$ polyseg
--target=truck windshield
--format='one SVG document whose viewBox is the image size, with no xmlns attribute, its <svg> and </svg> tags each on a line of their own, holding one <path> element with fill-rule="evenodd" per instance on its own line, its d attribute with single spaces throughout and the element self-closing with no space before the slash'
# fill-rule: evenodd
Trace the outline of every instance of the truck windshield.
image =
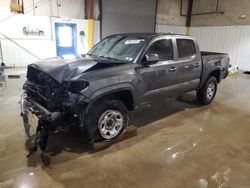
<svg viewBox="0 0 250 188">
<path fill-rule="evenodd" d="M 132 62 L 137 56 L 145 43 L 145 39 L 137 37 L 124 36 L 120 35 L 118 35 L 114 36 L 108 37 L 103 40 L 92 48 L 87 54 L 91 56 L 95 56 L 100 57 L 112 59 L 119 60 L 127 62 Z"/>
</svg>

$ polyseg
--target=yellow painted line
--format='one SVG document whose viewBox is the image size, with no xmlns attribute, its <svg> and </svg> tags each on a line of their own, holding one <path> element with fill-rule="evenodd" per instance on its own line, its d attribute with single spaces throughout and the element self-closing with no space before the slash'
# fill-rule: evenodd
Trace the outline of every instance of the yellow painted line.
<svg viewBox="0 0 250 188">
<path fill-rule="evenodd" d="M 186 35 L 189 35 L 190 31 L 190 27 L 186 27 Z"/>
<path fill-rule="evenodd" d="M 88 49 L 92 48 L 93 44 L 93 28 L 94 20 L 93 19 L 89 19 L 88 22 Z"/>
</svg>

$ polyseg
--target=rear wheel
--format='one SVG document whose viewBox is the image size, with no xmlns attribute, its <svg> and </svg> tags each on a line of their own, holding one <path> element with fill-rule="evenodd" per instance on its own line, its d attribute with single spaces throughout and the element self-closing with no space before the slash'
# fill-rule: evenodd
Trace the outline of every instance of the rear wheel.
<svg viewBox="0 0 250 188">
<path fill-rule="evenodd" d="M 211 103 L 213 100 L 216 94 L 217 90 L 217 80 L 216 78 L 212 76 L 213 77 L 209 77 L 202 88 L 198 90 L 197 91 L 197 96 L 198 100 L 202 102 L 202 103 L 206 105 Z"/>
<path fill-rule="evenodd" d="M 128 124 L 128 112 L 126 107 L 123 102 L 122 102 L 118 100 L 104 100 L 103 102 L 95 104 L 90 110 L 86 117 L 85 123 L 89 133 L 90 139 L 93 141 L 107 140 L 112 140 L 118 137 L 126 128 Z"/>
</svg>

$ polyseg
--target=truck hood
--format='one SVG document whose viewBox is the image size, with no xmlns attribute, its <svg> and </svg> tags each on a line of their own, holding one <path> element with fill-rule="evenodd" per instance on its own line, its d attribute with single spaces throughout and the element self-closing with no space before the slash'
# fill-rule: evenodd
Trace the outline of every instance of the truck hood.
<svg viewBox="0 0 250 188">
<path fill-rule="evenodd" d="M 45 73 L 56 80 L 57 82 L 62 83 L 62 81 L 68 81 L 77 76 L 86 72 L 93 70 L 104 69 L 113 66 L 121 65 L 125 63 L 125 62 L 114 60 L 107 59 L 103 58 L 92 58 L 88 56 L 89 57 L 80 58 L 76 58 L 72 60 L 64 60 L 58 57 L 54 58 L 43 60 L 33 64 L 30 64 L 28 67 L 27 77 L 32 71 L 34 69 L 42 72 Z"/>
</svg>

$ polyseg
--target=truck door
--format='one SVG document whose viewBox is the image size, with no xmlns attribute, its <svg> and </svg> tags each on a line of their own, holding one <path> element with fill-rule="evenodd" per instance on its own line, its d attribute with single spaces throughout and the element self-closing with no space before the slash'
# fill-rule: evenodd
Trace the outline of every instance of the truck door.
<svg viewBox="0 0 250 188">
<path fill-rule="evenodd" d="M 171 38 L 161 38 L 152 42 L 149 46 L 144 55 L 143 61 L 145 61 L 145 54 L 157 54 L 159 57 L 159 62 L 149 65 L 145 65 L 141 62 L 139 70 L 140 70 L 141 86 L 143 87 L 142 100 L 143 103 L 147 103 L 159 98 L 160 97 L 170 97 L 174 95 L 173 91 L 175 90 L 173 86 L 180 82 L 180 64 L 174 60 L 174 56 L 173 41 Z"/>
<path fill-rule="evenodd" d="M 202 67 L 201 57 L 199 52 L 198 45 L 197 47 L 192 39 L 178 38 L 176 40 L 178 56 L 178 62 L 180 66 L 180 73 L 181 77 L 180 78 L 180 82 L 184 83 L 182 87 L 183 88 L 183 92 L 186 91 L 192 90 L 197 88 L 199 84 L 201 75 Z"/>
</svg>

